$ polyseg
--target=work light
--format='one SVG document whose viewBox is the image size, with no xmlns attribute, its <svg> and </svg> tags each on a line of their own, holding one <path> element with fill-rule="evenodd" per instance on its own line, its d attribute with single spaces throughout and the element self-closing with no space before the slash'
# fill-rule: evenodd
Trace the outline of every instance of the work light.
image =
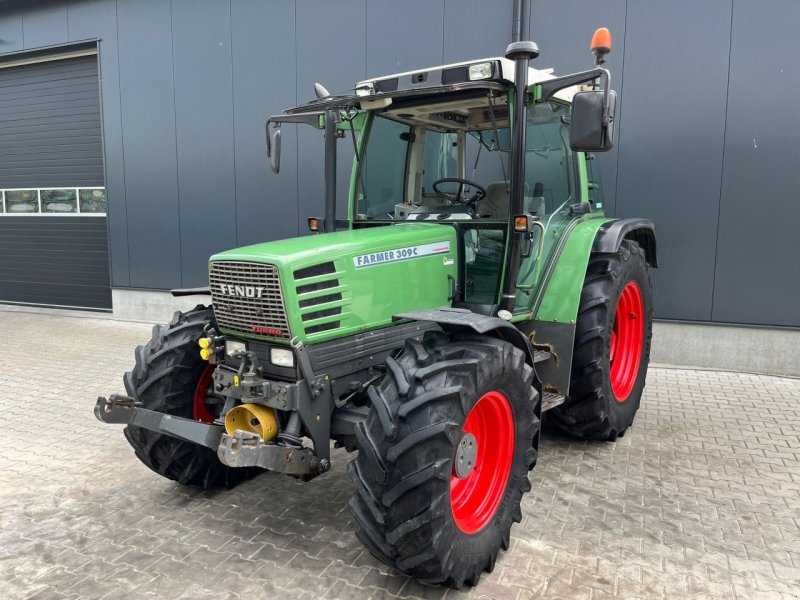
<svg viewBox="0 0 800 600">
<path fill-rule="evenodd" d="M 469 80 L 480 80 L 492 78 L 492 62 L 484 62 L 475 64 L 469 66 L 468 73 Z"/>
<path fill-rule="evenodd" d="M 270 348 L 270 360 L 273 365 L 283 367 L 294 367 L 294 355 L 292 351 L 288 349 L 272 347 L 274 348 Z"/>
<path fill-rule="evenodd" d="M 225 353 L 227 357 L 232 357 L 238 354 L 242 354 L 246 352 L 247 348 L 245 342 L 233 340 L 225 340 Z"/>
</svg>

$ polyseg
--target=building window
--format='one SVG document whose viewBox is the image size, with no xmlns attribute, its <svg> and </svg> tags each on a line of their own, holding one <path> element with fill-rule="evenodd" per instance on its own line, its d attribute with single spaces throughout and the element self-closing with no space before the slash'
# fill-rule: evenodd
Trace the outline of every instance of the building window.
<svg viewBox="0 0 800 600">
<path fill-rule="evenodd" d="M 104 188 L 63 188 L 17 189 L 0 190 L 0 212 L 3 216 L 22 215 L 80 215 L 103 216 L 107 214 L 107 203 L 106 192 Z"/>
<path fill-rule="evenodd" d="M 104 189 L 80 189 L 80 213 L 97 213 L 106 214 L 106 193 Z"/>
<path fill-rule="evenodd" d="M 77 204 L 77 195 L 75 189 L 49 189 L 40 191 L 42 213 L 75 213 L 78 211 Z"/>
<path fill-rule="evenodd" d="M 21 214 L 40 213 L 38 190 L 6 190 L 4 194 L 7 214 Z"/>
</svg>

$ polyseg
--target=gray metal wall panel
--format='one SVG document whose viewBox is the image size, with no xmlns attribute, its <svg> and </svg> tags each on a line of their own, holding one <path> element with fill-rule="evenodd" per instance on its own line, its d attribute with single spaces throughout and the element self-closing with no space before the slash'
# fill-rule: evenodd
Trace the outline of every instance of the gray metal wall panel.
<svg viewBox="0 0 800 600">
<path fill-rule="evenodd" d="M 82 187 L 103 186 L 103 161 L 97 63 L 95 55 L 0 69 L 0 188 Z"/>
<path fill-rule="evenodd" d="M 106 309 L 111 307 L 111 297 L 108 264 L 108 245 L 106 219 L 101 217 L 58 216 L 10 217 L 0 217 L 0 301 L 74 306 Z"/>
<path fill-rule="evenodd" d="M 227 2 L 184 0 L 174 0 L 172 4 L 172 23 L 179 197 L 182 285 L 190 288 L 208 283 L 208 255 L 237 245 L 233 129 L 232 69 L 230 25 L 230 7 Z"/>
<path fill-rule="evenodd" d="M 121 102 L 127 214 L 129 235 L 130 282 L 134 287 L 167 289 L 181 285 L 180 224 L 178 198 L 174 92 L 172 55 L 171 13 L 169 4 L 154 0 L 118 3 L 118 34 Z"/>
<path fill-rule="evenodd" d="M 313 83 L 320 82 L 333 93 L 345 92 L 366 77 L 366 18 L 375 3 L 364 0 L 349 0 L 337 2 L 335 10 L 331 10 L 331 4 L 325 0 L 305 0 L 296 4 L 297 30 L 296 58 L 297 62 L 297 102 L 303 102 L 314 98 Z M 324 217 L 324 138 L 321 131 L 305 126 L 297 126 L 298 151 L 297 191 L 298 195 L 297 227 L 300 234 L 308 234 L 306 218 L 310 216 Z M 337 175 L 338 211 L 340 218 L 345 216 L 348 185 L 352 162 L 352 142 L 348 139 L 339 139 L 339 146 Z M 287 128 L 285 136 L 293 135 L 292 128 Z M 284 161 L 289 161 L 292 157 L 284 155 Z M 287 232 L 286 238 L 295 234 Z"/>
<path fill-rule="evenodd" d="M 793 0 L 775 0 L 768 9 L 756 3 L 734 2 L 732 45 L 723 177 L 713 314 L 714 321 L 777 325 L 800 326 L 800 235 L 800 202 L 797 197 L 800 186 L 800 147 L 797 143 L 800 120 L 796 101 L 800 94 L 800 71 L 792 45 L 800 15 L 800 4 Z"/>
<path fill-rule="evenodd" d="M 5 3 L 0 11 L 0 53 L 14 52 L 24 49 L 23 35 L 22 0 L 13 0 Z"/>
<path fill-rule="evenodd" d="M 626 44 L 626 0 L 598 0 L 590 2 L 583 0 L 532 0 L 530 19 L 531 38 L 539 45 L 540 55 L 531 65 L 537 68 L 554 68 L 557 75 L 588 70 L 594 66 L 593 56 L 589 52 L 591 36 L 598 27 L 608 27 L 612 34 L 613 48 L 605 63 L 612 73 L 612 87 L 620 94 L 617 107 L 618 135 L 620 130 L 620 120 L 624 120 L 625 98 L 623 76 L 623 66 Z M 602 188 L 601 192 L 592 193 L 595 199 L 604 201 L 607 215 L 616 214 L 616 187 L 619 144 L 613 149 L 606 153 L 597 153 L 589 168 L 599 171 L 599 176 L 594 177 Z"/>
<path fill-rule="evenodd" d="M 236 186 L 236 221 L 239 245 L 243 245 L 295 236 L 297 231 L 297 135 L 295 126 L 286 126 L 282 133 L 282 162 L 280 174 L 274 175 L 269 168 L 266 156 L 264 125 L 267 116 L 279 113 L 296 103 L 295 11 L 293 3 L 276 0 L 238 0 L 231 4 L 233 68 L 233 83 Z"/>
<path fill-rule="evenodd" d="M 22 7 L 23 15 L 23 36 L 25 49 L 64 43 L 68 41 L 68 25 L 67 12 L 68 8 L 66 3 L 54 1 L 55 2 L 25 2 Z"/>
<path fill-rule="evenodd" d="M 616 213 L 650 218 L 656 223 L 659 245 L 659 268 L 652 273 L 655 286 L 655 315 L 659 318 L 710 321 L 725 114 L 731 0 L 682 1 L 669 3 L 629 3 L 625 43 L 624 82 L 624 106 L 620 132 L 619 168 Z"/>
<path fill-rule="evenodd" d="M 487 2 L 483 0 L 444 0 L 443 55 L 443 63 L 461 62 L 465 60 L 503 55 L 505 49 L 511 38 L 512 2 Z M 429 65 L 418 65 L 422 67 Z"/>
<path fill-rule="evenodd" d="M 111 280 L 113 286 L 130 286 L 130 279 L 125 181 L 125 165 L 123 147 L 117 35 L 116 0 L 72 0 L 69 4 L 68 22 L 70 41 L 98 38 L 102 40 L 98 45 L 98 55 L 103 127 L 103 138 L 108 219 Z"/>
<path fill-rule="evenodd" d="M 370 0 L 367 7 L 366 39 L 367 55 L 366 67 L 367 77 L 373 77 L 441 64 L 443 56 L 444 0 L 407 0 L 403 2 L 392 0 Z"/>
</svg>

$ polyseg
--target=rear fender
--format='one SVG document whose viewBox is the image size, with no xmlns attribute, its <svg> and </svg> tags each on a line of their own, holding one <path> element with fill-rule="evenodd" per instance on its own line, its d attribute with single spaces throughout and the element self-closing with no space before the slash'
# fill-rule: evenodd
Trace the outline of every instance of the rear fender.
<svg viewBox="0 0 800 600">
<path fill-rule="evenodd" d="M 599 253 L 611 253 L 618 252 L 622 242 L 625 239 L 631 240 L 639 244 L 645 250 L 645 259 L 650 267 L 658 268 L 655 228 L 653 222 L 647 219 L 635 218 L 629 218 L 608 222 L 599 229 L 591 251 Z"/>
</svg>

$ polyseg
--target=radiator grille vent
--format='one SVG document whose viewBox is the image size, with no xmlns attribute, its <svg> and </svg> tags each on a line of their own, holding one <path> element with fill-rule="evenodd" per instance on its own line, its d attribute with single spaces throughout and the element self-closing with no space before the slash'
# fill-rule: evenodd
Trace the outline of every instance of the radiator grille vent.
<svg viewBox="0 0 800 600">
<path fill-rule="evenodd" d="M 339 287 L 340 282 L 336 275 L 336 268 L 334 262 L 328 262 L 297 270 L 294 274 L 294 278 L 297 283 L 296 291 L 298 295 L 304 295 Z M 303 298 L 299 300 L 302 321 L 307 322 L 331 316 L 342 315 L 342 306 L 329 306 L 330 303 L 339 302 L 343 298 L 341 292 L 336 291 L 331 293 L 324 293 L 307 298 Z M 341 321 L 337 320 L 332 322 L 320 323 L 305 326 L 304 330 L 307 335 L 336 329 L 340 327 Z M 310 283 L 303 283 L 303 281 L 312 278 L 317 278 L 330 274 L 333 277 Z M 315 307 L 319 307 L 319 310 L 306 310 Z"/>
<path fill-rule="evenodd" d="M 272 265 L 257 263 L 225 261 L 211 262 L 210 271 L 210 286 L 215 316 L 220 327 L 228 330 L 251 335 L 255 334 L 286 339 L 290 338 L 289 327 L 277 268 Z"/>
</svg>

